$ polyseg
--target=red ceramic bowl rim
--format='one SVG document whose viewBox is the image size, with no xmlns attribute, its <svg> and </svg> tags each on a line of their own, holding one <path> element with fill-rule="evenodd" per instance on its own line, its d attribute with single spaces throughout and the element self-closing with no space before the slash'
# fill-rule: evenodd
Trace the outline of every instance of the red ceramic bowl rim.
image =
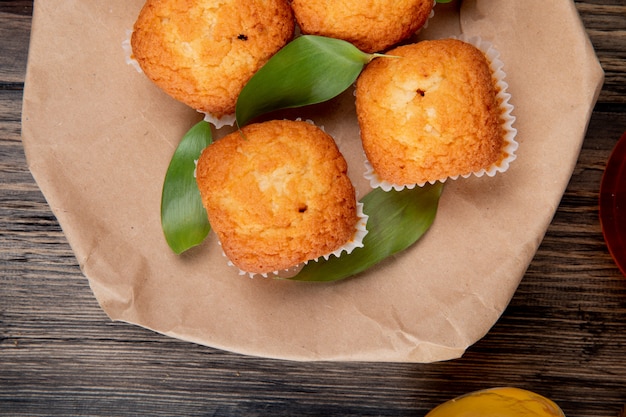
<svg viewBox="0 0 626 417">
<path fill-rule="evenodd" d="M 600 218 L 600 222 L 604 239 L 610 253 L 623 275 L 626 275 L 626 236 L 622 236 L 617 232 L 622 224 L 621 229 L 625 229 L 626 215 L 619 216 L 617 212 L 618 207 L 617 194 L 610 190 L 621 189 L 626 190 L 626 151 L 626 131 L 621 137 L 615 146 L 609 158 L 604 172 L 602 178 L 599 198 Z M 626 213 L 626 206 L 620 209 Z"/>
</svg>

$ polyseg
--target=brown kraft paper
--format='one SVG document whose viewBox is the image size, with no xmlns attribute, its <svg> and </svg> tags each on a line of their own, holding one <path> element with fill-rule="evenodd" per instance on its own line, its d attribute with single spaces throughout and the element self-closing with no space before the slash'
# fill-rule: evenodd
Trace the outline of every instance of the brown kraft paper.
<svg viewBox="0 0 626 417">
<path fill-rule="evenodd" d="M 202 116 L 167 96 L 126 62 L 122 45 L 144 1 L 140 0 L 36 0 L 23 110 L 23 142 L 30 170 L 54 212 L 101 307 L 111 319 L 132 323 L 176 338 L 234 352 L 263 357 L 297 360 L 429 362 L 455 359 L 490 330 L 508 304 L 537 249 L 557 207 L 574 168 L 596 98 L 604 75 L 571 0 L 477 0 L 435 6 L 435 16 L 418 38 L 436 38 L 463 33 L 489 40 L 502 55 L 519 143 L 517 158 L 506 173 L 488 177 L 447 181 L 434 225 L 419 242 L 404 252 L 390 258 L 360 276 L 333 283 L 306 283 L 241 276 L 227 264 L 212 232 L 204 243 L 178 257 L 166 245 L 160 226 L 160 202 L 162 182 L 171 157 L 181 137 Z M 349 164 L 349 173 L 361 197 L 368 191 L 354 110 L 354 98 L 350 90 L 331 102 L 288 113 L 321 124 L 336 140 Z"/>
</svg>

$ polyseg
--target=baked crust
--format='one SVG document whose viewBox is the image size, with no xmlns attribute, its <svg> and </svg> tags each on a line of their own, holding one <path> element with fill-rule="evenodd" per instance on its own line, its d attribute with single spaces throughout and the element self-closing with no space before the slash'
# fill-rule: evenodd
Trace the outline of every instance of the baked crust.
<svg viewBox="0 0 626 417">
<path fill-rule="evenodd" d="M 291 0 L 291 4 L 296 19 L 303 33 L 339 38 L 350 42 L 363 51 L 369 53 L 381 51 L 411 36 L 426 23 L 435 3 L 431 0 L 401 0 L 392 2 L 377 0 L 372 1 L 358 0 Z"/>
<path fill-rule="evenodd" d="M 265 273 L 285 269 L 330 253 L 344 245 L 354 236 L 357 219 L 355 191 L 347 173 L 347 164 L 332 138 L 322 130 L 309 123 L 283 120 L 276 120 L 249 125 L 215 142 L 204 150 L 197 164 L 197 182 L 211 226 L 217 235 L 228 258 L 244 272 Z"/>
<path fill-rule="evenodd" d="M 247 81 L 266 61 L 293 37 L 294 29 L 293 13 L 287 0 L 147 0 L 135 23 L 131 41 L 133 55 L 148 78 L 171 96 L 197 110 L 220 117 L 234 113 L 237 97 Z"/>
<path fill-rule="evenodd" d="M 368 159 L 380 179 L 396 185 L 421 184 L 460 175 L 467 175 L 497 163 L 507 156 L 503 151 L 505 133 L 501 116 L 503 111 L 497 98 L 497 91 L 489 64 L 483 52 L 466 42 L 452 39 L 421 42 L 396 48 L 388 53 L 399 58 L 380 58 L 371 62 L 357 80 L 356 105 L 363 146 Z"/>
</svg>

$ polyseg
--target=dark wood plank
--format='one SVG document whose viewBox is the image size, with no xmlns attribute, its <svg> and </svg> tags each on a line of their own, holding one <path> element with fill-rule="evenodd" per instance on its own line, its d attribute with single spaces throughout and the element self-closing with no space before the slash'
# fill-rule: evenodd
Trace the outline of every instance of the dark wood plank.
<svg viewBox="0 0 626 417">
<path fill-rule="evenodd" d="M 33 6 L 33 0 L 3 0 L 0 3 L 0 11 L 17 15 L 28 16 L 32 16 Z"/>
<path fill-rule="evenodd" d="M 2 24 L 0 27 L 0 85 L 4 84 L 3 88 L 7 88 L 7 84 L 14 83 L 23 83 L 25 74 L 27 60 L 30 31 L 31 16 L 18 14 L 8 13 L 0 9 L 0 20 Z"/>
<path fill-rule="evenodd" d="M 600 103 L 626 103 L 626 76 L 624 72 L 624 62 L 626 58 L 626 3 L 622 0 L 611 0 L 609 1 L 576 1 L 576 5 L 591 41 L 598 54 L 600 62 L 605 72 L 605 84 L 599 98 Z"/>
</svg>

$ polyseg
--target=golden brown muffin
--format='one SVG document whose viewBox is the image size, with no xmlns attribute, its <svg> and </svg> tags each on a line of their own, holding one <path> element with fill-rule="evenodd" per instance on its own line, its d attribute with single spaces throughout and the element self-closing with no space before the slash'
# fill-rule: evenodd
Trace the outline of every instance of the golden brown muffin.
<svg viewBox="0 0 626 417">
<path fill-rule="evenodd" d="M 397 1 L 367 0 L 290 0 L 296 20 L 301 28 L 302 33 L 325 36 L 342 39 L 350 42 L 363 51 L 369 53 L 381 51 L 411 36 L 426 23 L 433 8 L 434 0 L 401 0 Z"/>
<path fill-rule="evenodd" d="M 171 96 L 197 110 L 219 117 L 234 113 L 237 97 L 247 81 L 266 61 L 293 37 L 294 27 L 293 15 L 287 0 L 147 0 L 136 21 L 131 39 L 133 56 L 150 79 Z"/>
<path fill-rule="evenodd" d="M 252 124 L 213 143 L 204 150 L 198 162 L 196 178 L 210 224 L 217 235 L 228 258 L 244 272 L 264 273 L 282 270 L 335 251 L 353 238 L 357 221 L 355 190 L 347 174 L 347 164 L 332 138 L 319 128 L 309 123 L 283 120 Z"/>
<path fill-rule="evenodd" d="M 497 97 L 497 90 L 488 61 L 482 51 L 466 42 L 454 39 L 446 39 L 421 42 L 396 48 L 388 53 L 399 58 L 380 58 L 371 62 L 357 80 L 356 95 L 357 116 L 361 130 L 361 137 L 366 156 L 380 179 L 396 185 L 421 184 L 472 173 L 498 163 L 508 156 L 504 148 L 503 110 Z"/>
</svg>

